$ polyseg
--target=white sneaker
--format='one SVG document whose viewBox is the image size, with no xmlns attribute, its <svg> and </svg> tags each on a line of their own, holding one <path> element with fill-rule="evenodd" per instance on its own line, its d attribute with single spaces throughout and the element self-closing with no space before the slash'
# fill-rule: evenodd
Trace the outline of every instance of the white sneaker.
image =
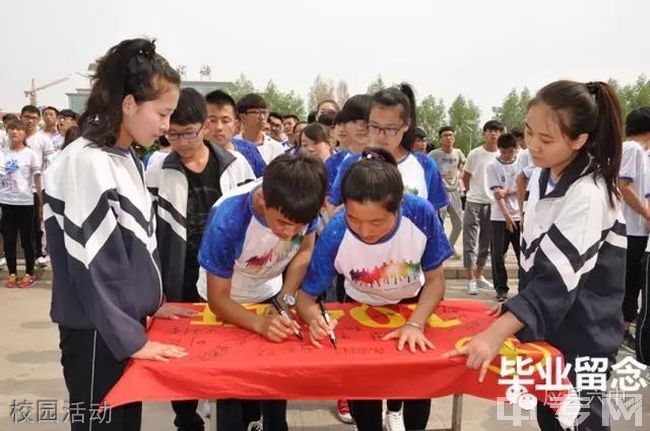
<svg viewBox="0 0 650 431">
<path fill-rule="evenodd" d="M 263 426 L 261 421 L 252 421 L 254 422 L 250 422 L 248 426 L 247 431 L 263 431 Z"/>
<path fill-rule="evenodd" d="M 477 295 L 478 293 L 477 281 L 475 280 L 471 280 L 468 282 L 467 293 L 470 295 Z"/>
<path fill-rule="evenodd" d="M 494 285 L 483 276 L 482 276 L 477 280 L 478 286 L 481 288 L 494 290 Z"/>
<path fill-rule="evenodd" d="M 49 261 L 49 258 L 43 257 L 38 257 L 35 261 L 36 265 L 40 267 L 46 267 Z"/>
<path fill-rule="evenodd" d="M 7 267 L 7 263 L 6 258 L 2 257 L 4 258 L 0 258 L 0 270 L 2 270 L 6 268 Z"/>
<path fill-rule="evenodd" d="M 402 411 L 395 412 L 387 411 L 385 417 L 384 427 L 386 431 L 405 431 L 405 428 Z"/>
</svg>

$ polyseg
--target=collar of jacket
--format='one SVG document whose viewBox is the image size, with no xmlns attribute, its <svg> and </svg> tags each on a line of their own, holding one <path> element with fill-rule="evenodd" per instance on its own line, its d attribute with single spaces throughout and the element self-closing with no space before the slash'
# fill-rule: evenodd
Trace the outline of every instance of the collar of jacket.
<svg viewBox="0 0 650 431">
<path fill-rule="evenodd" d="M 595 169 L 591 156 L 585 151 L 581 151 L 577 157 L 573 160 L 555 187 L 550 193 L 546 194 L 547 185 L 550 178 L 550 168 L 543 168 L 539 177 L 539 185 L 540 199 L 549 198 L 554 198 L 563 197 L 571 185 L 578 179 L 593 172 Z"/>
<path fill-rule="evenodd" d="M 206 147 L 207 146 L 210 152 L 217 160 L 218 173 L 219 177 L 236 159 L 234 155 L 228 151 L 206 140 L 202 141 Z M 162 169 L 172 169 L 177 170 L 184 174 L 185 174 L 184 165 L 183 167 L 182 161 L 178 153 L 172 151 L 165 159 L 163 163 Z"/>
</svg>

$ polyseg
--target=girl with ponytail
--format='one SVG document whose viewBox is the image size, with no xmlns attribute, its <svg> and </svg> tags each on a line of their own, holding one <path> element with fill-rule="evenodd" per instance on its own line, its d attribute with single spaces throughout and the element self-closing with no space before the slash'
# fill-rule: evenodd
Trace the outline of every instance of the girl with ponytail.
<svg viewBox="0 0 650 431">
<path fill-rule="evenodd" d="M 622 147 L 622 126 L 620 105 L 612 87 L 604 82 L 581 83 L 570 81 L 556 81 L 542 88 L 528 106 L 525 128 L 525 139 L 536 168 L 529 183 L 525 205 L 526 214 L 521 243 L 521 266 L 524 274 L 520 279 L 520 293 L 492 312 L 501 315 L 488 329 L 478 334 L 465 346 L 448 353 L 447 357 L 466 356 L 467 368 L 479 369 L 479 382 L 483 380 L 490 364 L 507 338 L 516 335 L 521 342 L 547 341 L 561 351 L 567 364 L 573 367 L 568 376 L 576 387 L 575 363 L 577 358 L 586 357 L 612 364 L 623 337 L 623 320 L 621 310 L 625 282 L 626 230 L 621 213 L 617 183 Z M 581 402 L 580 424 L 575 424 L 578 430 L 610 429 L 602 423 L 603 411 L 602 397 L 590 390 L 581 400 L 591 400 L 585 404 Z M 547 406 L 539 404 L 536 411 L 540 429 L 561 429 L 552 411 Z"/>
<path fill-rule="evenodd" d="M 448 198 L 439 171 L 435 162 L 425 154 L 413 152 L 417 124 L 416 117 L 416 104 L 413 90 L 409 84 L 402 84 L 398 87 L 393 87 L 379 91 L 371 96 L 368 114 L 368 128 L 370 145 L 390 152 L 397 161 L 399 171 L 402 176 L 405 192 L 416 195 L 429 201 L 437 211 L 448 204 Z M 347 170 L 360 157 L 357 153 L 346 158 L 339 169 L 328 200 L 334 206 L 342 204 L 341 193 L 341 181 Z"/>
<path fill-rule="evenodd" d="M 148 316 L 168 317 L 191 314 L 186 311 L 163 306 L 162 286 L 151 199 L 143 180 L 143 169 L 132 148 L 135 143 L 147 148 L 168 130 L 171 113 L 175 110 L 179 96 L 180 75 L 156 51 L 155 42 L 144 39 L 123 40 L 99 60 L 86 110 L 80 120 L 82 136 L 68 145 L 53 162 L 45 179 L 45 225 L 53 273 L 51 318 L 59 325 L 63 372 L 71 403 L 83 406 L 84 418 L 72 424 L 72 430 L 140 430 L 141 404 L 137 403 L 112 409 L 109 423 L 91 415 L 91 406 L 98 405 L 121 376 L 130 358 L 165 361 L 187 355 L 179 346 L 147 341 L 144 324 Z"/>
</svg>

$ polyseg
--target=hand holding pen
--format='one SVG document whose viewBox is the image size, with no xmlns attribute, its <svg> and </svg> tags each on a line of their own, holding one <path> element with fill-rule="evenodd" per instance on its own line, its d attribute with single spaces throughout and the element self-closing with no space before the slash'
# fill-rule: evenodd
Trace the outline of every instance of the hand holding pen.
<svg viewBox="0 0 650 431">
<path fill-rule="evenodd" d="M 322 345 L 319 340 L 320 340 L 327 336 L 330 340 L 331 344 L 335 349 L 337 346 L 336 337 L 334 333 L 334 329 L 337 325 L 337 321 L 331 319 L 322 302 L 317 300 L 320 311 L 320 315 L 316 318 L 312 320 L 309 327 L 311 340 L 313 345 L 322 349 Z"/>
<path fill-rule="evenodd" d="M 300 340 L 304 340 L 299 326 L 291 317 L 285 308 L 280 302 L 277 297 L 271 298 L 271 303 L 280 316 L 285 320 L 286 326 L 290 327 L 295 336 Z"/>
</svg>

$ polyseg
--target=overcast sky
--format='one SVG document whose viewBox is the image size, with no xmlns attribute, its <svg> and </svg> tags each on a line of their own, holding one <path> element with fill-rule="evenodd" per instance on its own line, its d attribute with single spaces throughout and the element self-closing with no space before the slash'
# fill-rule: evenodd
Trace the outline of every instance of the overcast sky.
<svg viewBox="0 0 650 431">
<path fill-rule="evenodd" d="M 387 83 L 407 81 L 413 84 L 420 99 L 430 93 L 445 100 L 447 108 L 459 92 L 472 99 L 480 106 L 484 118 L 491 117 L 490 107 L 500 104 L 510 89 L 528 87 L 533 91 L 555 79 L 605 80 L 612 76 L 625 83 L 634 81 L 641 73 L 650 73 L 650 57 L 648 49 L 650 0 L 613 0 L 473 1 L 381 0 L 365 1 L 343 0 L 239 0 L 223 1 L 107 0 L 102 1 L 58 0 L 3 1 L 0 28 L 3 51 L 0 73 L 0 110 L 15 111 L 28 102 L 23 93 L 34 77 L 38 86 L 70 74 L 71 80 L 39 92 L 39 105 L 67 106 L 66 93 L 89 84 L 75 72 L 85 72 L 89 63 L 124 38 L 143 36 L 158 38 L 158 51 L 174 65 L 187 64 L 187 79 L 198 79 L 201 64 L 211 65 L 213 81 L 234 81 L 242 71 L 261 89 L 272 78 L 281 90 L 294 90 L 305 97 L 317 74 L 336 80 L 346 79 L 351 94 L 362 92 L 380 72 Z"/>
</svg>

